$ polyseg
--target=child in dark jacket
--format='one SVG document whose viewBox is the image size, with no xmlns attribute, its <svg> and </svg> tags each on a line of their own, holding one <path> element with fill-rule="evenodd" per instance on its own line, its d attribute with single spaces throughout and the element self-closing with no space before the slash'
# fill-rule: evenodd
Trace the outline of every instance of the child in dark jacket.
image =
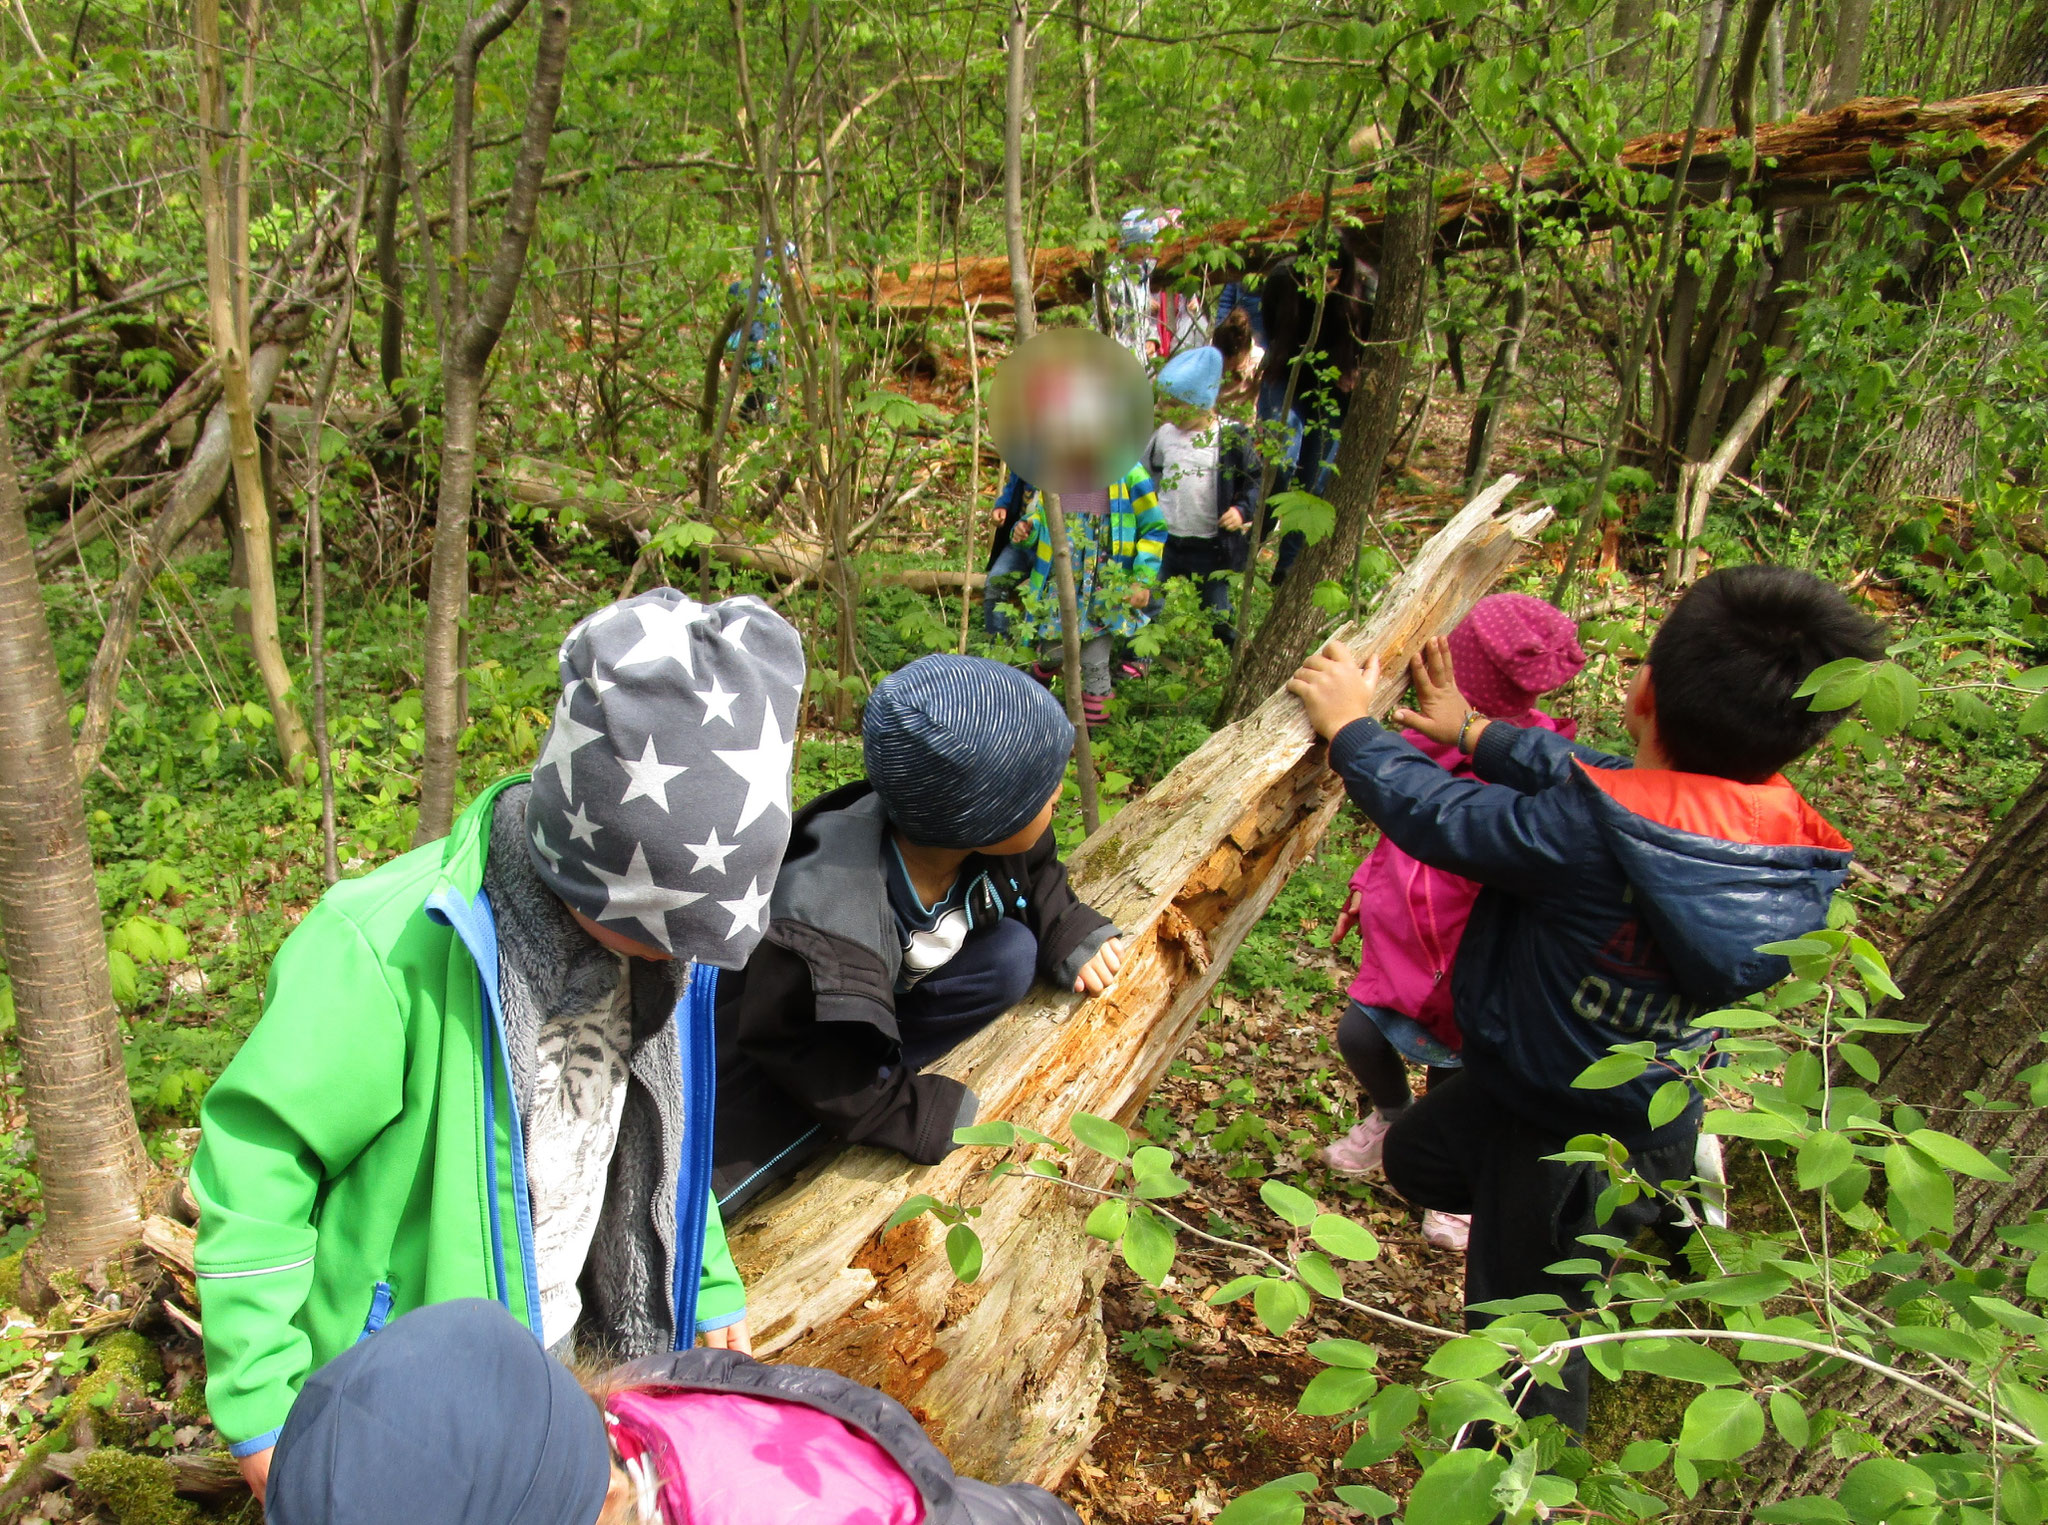
<svg viewBox="0 0 2048 1525">
<path fill-rule="evenodd" d="M 1546 1292 L 1586 1309 L 1586 1277 L 1548 1273 L 1547 1265 L 1589 1255 L 1579 1236 L 1598 1232 L 1624 1239 L 1671 1213 L 1669 1200 L 1647 1195 L 1601 1219 L 1595 1207 L 1606 1178 L 1597 1166 L 1552 1160 L 1575 1134 L 1606 1133 L 1628 1147 L 1633 1170 L 1652 1182 L 1690 1182 L 1701 1106 L 1653 1127 L 1648 1104 L 1670 1071 L 1657 1065 L 1620 1088 L 1577 1090 L 1573 1079 L 1617 1045 L 1650 1039 L 1660 1056 L 1709 1047 L 1721 1034 L 1697 1019 L 1782 979 L 1789 965 L 1758 947 L 1820 928 L 1850 862 L 1849 845 L 1777 771 L 1824 737 L 1840 714 L 1814 711 L 1795 692 L 1825 662 L 1879 655 L 1878 629 L 1831 586 L 1793 569 L 1756 566 L 1719 570 L 1698 584 L 1665 618 L 1625 701 L 1633 764 L 1539 729 L 1486 720 L 1459 696 L 1445 643 L 1433 640 L 1411 666 L 1419 706 L 1393 718 L 1470 755 L 1475 779 L 1458 778 L 1369 717 L 1378 661 L 1362 671 L 1340 644 L 1325 647 L 1291 681 L 1355 804 L 1408 854 L 1481 883 L 1452 979 L 1466 1068 L 1404 1110 L 1384 1141 L 1386 1176 L 1411 1203 L 1473 1218 L 1465 1281 L 1468 1325 L 1487 1321 L 1472 1305 Z M 1584 1432 L 1588 1398 L 1587 1364 L 1576 1352 L 1556 1388 L 1530 1383 L 1521 1405 Z"/>
<path fill-rule="evenodd" d="M 757 1363 L 738 1351 L 689 1351 L 642 1359 L 583 1385 L 494 1302 L 463 1300 L 422 1308 L 343 1353 L 308 1382 L 279 1439 L 266 1517 L 274 1525 L 752 1525 L 1079 1525 L 1075 1513 L 1049 1493 L 1023 1483 L 998 1486 L 958 1476 L 911 1415 L 887 1395 L 827 1370 Z"/>
<path fill-rule="evenodd" d="M 1157 380 L 1162 420 L 1147 446 L 1144 463 L 1155 484 L 1167 531 L 1160 571 L 1161 581 L 1183 577 L 1195 583 L 1202 605 L 1211 612 L 1213 633 L 1226 648 L 1235 644 L 1230 577 L 1245 566 L 1249 525 L 1258 512 L 1261 464 L 1247 428 L 1219 419 L 1216 409 L 1224 366 L 1224 355 L 1212 346 L 1183 350 L 1168 361 Z"/>
<path fill-rule="evenodd" d="M 921 1071 L 1026 996 L 1037 977 L 1091 996 L 1105 989 L 1121 965 L 1117 928 L 1072 893 L 1050 824 L 1075 734 L 1058 701 L 1023 673 L 986 659 L 936 654 L 911 663 L 876 686 L 866 706 L 862 735 L 867 778 L 826 794 L 798 813 L 770 907 L 769 929 L 741 976 L 720 985 L 718 1095 L 713 1183 L 722 1212 L 732 1212 L 786 1178 L 835 1140 L 890 1148 L 928 1165 L 952 1151 L 954 1129 L 973 1121 L 979 1101 L 959 1080 Z"/>
<path fill-rule="evenodd" d="M 1379 1170 L 1386 1131 L 1412 1101 L 1405 1060 L 1424 1066 L 1433 1086 L 1463 1066 L 1450 975 L 1480 884 L 1418 861 L 1383 835 L 1355 872 L 1333 943 L 1340 946 L 1352 925 L 1360 931 L 1360 967 L 1336 1033 L 1337 1045 L 1368 1103 L 1360 1123 L 1323 1153 L 1326 1163 L 1341 1174 L 1364 1176 Z M 1577 726 L 1535 707 L 1537 698 L 1571 681 L 1586 662 L 1571 617 L 1527 593 L 1498 593 L 1484 597 L 1446 639 L 1457 690 L 1477 714 L 1512 725 L 1540 727 L 1573 740 Z M 1440 1248 L 1464 1250 L 1470 1235 L 1465 1217 L 1431 1210 L 1424 1214 L 1423 1237 Z M 1458 776 L 1471 777 L 1470 759 L 1458 747 L 1409 728 L 1401 737 Z"/>
</svg>

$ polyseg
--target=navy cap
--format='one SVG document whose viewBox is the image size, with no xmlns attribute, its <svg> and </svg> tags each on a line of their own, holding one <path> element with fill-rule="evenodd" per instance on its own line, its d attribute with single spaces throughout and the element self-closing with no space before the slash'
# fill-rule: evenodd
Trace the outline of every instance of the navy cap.
<svg viewBox="0 0 2048 1525">
<path fill-rule="evenodd" d="M 892 821 L 912 843 L 931 847 L 974 848 L 998 844 L 1030 823 L 1060 783 L 1075 742 L 1074 728 L 1060 705 L 1044 687 L 1016 669 L 984 658 L 939 654 L 914 660 L 875 686 L 863 718 L 863 757 L 866 773 Z"/>
<path fill-rule="evenodd" d="M 275 1450 L 267 1491 L 266 1520 L 278 1525 L 595 1525 L 610 1481 L 610 1452 L 600 1411 L 571 1373 L 544 1352 L 535 1337 L 494 1301 L 471 1299 L 433 1305 L 404 1315 L 312 1374 L 291 1410 Z"/>
</svg>

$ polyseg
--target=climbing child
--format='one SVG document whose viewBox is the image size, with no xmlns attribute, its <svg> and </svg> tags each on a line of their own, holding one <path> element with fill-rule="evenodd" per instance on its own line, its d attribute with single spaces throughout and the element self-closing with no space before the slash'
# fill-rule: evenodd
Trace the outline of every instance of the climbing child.
<svg viewBox="0 0 2048 1525">
<path fill-rule="evenodd" d="M 993 1485 L 958 1475 L 910 1414 L 892 1398 L 829 1370 L 761 1363 L 736 1350 L 689 1350 L 643 1358 L 583 1384 L 492 1301 L 462 1300 L 420 1309 L 340 1355 L 308 1381 L 279 1437 L 266 1517 L 272 1525 L 751 1525 L 1079 1525 L 1075 1514 L 1050 1493 L 1026 1484 Z"/>
<path fill-rule="evenodd" d="M 1581 1239 L 1594 1233 L 1625 1242 L 1644 1227 L 1672 1225 L 1676 1211 L 1665 1192 L 1603 1203 L 1607 1174 L 1598 1162 L 1557 1159 L 1576 1134 L 1608 1134 L 1628 1149 L 1632 1170 L 1654 1185 L 1691 1182 L 1702 1107 L 1697 1095 L 1677 1116 L 1652 1123 L 1651 1100 L 1673 1071 L 1659 1061 L 1619 1087 L 1579 1088 L 1577 1076 L 1620 1044 L 1649 1042 L 1660 1060 L 1710 1047 L 1722 1034 L 1699 1020 L 1785 977 L 1788 960 L 1760 948 L 1820 928 L 1851 861 L 1850 846 L 1779 773 L 1843 719 L 1841 711 L 1815 711 L 1797 691 L 1815 670 L 1834 660 L 1881 656 L 1878 628 L 1830 584 L 1790 568 L 1742 565 L 1709 574 L 1665 616 L 1624 702 L 1633 760 L 1582 747 L 1546 728 L 1487 720 L 1461 697 L 1443 641 L 1411 662 L 1417 708 L 1394 712 L 1398 721 L 1471 757 L 1473 778 L 1459 777 L 1370 717 L 1378 662 L 1362 670 L 1341 644 L 1326 645 L 1289 680 L 1354 803 L 1409 855 L 1481 883 L 1451 979 L 1465 1067 L 1399 1113 L 1382 1144 L 1387 1179 L 1412 1204 L 1472 1216 L 1465 1280 L 1468 1325 L 1488 1321 L 1474 1306 L 1544 1293 L 1579 1311 L 1589 1307 L 1588 1274 L 1547 1269 L 1565 1260 L 1606 1262 L 1607 1250 Z M 1528 1383 L 1521 1407 L 1585 1432 L 1589 1377 L 1582 1351 L 1565 1361 L 1558 1386 Z"/>
<path fill-rule="evenodd" d="M 1132 636 L 1150 622 L 1148 608 L 1158 579 L 1168 530 L 1151 476 L 1139 464 L 1105 490 L 1060 495 L 1071 560 L 1080 628 L 1084 716 L 1091 728 L 1103 721 L 1113 689 L 1112 658 L 1114 641 Z M 1033 491 L 1027 515 L 1014 533 L 1034 551 L 1029 590 L 1039 614 L 1031 623 L 1040 653 L 1031 675 L 1048 686 L 1065 661 L 1045 494 Z"/>
<path fill-rule="evenodd" d="M 1162 369 L 1156 383 L 1162 420 L 1149 442 L 1144 463 L 1155 483 L 1167 530 L 1160 575 L 1162 581 L 1181 577 L 1194 583 L 1203 606 L 1210 611 L 1214 635 L 1226 648 L 1235 644 L 1229 579 L 1246 564 L 1247 524 L 1257 515 L 1261 466 L 1249 429 L 1220 419 L 1215 408 L 1224 371 L 1224 355 L 1213 346 L 1179 351 Z"/>
<path fill-rule="evenodd" d="M 1451 971 L 1480 884 L 1418 861 L 1383 835 L 1354 874 L 1332 944 L 1340 945 L 1354 925 L 1361 935 L 1361 962 L 1335 1036 L 1340 1051 L 1371 1107 L 1360 1123 L 1323 1153 L 1327 1163 L 1340 1174 L 1362 1176 L 1379 1171 L 1386 1132 L 1413 1100 L 1405 1063 L 1422 1065 L 1433 1085 L 1459 1068 L 1462 1042 L 1453 1010 Z M 1571 619 L 1553 606 L 1528 594 L 1504 593 L 1484 597 L 1446 639 L 1457 690 L 1476 714 L 1512 725 L 1538 727 L 1573 739 L 1576 723 L 1555 718 L 1535 706 L 1535 699 L 1570 682 L 1586 662 Z M 1464 1250 L 1470 1220 L 1430 1208 L 1423 1217 L 1424 1238 L 1442 1248 Z M 1458 777 L 1472 777 L 1470 757 L 1411 728 L 1402 738 Z"/>
<path fill-rule="evenodd" d="M 952 1151 L 954 1129 L 973 1121 L 979 1101 L 959 1080 L 921 1070 L 1022 1000 L 1037 978 L 1090 995 L 1104 990 L 1120 966 L 1121 944 L 1110 920 L 1073 895 L 1050 823 L 1074 741 L 1074 729 L 1051 693 L 1014 668 L 980 658 L 937 654 L 916 660 L 875 686 L 862 720 L 865 778 L 825 794 L 799 812 L 769 911 L 767 935 L 742 974 L 722 983 L 719 1004 L 719 1076 L 714 1178 L 721 1208 L 729 1213 L 788 1176 L 835 1140 L 878 1145 L 929 1165 Z"/>
<path fill-rule="evenodd" d="M 285 941 L 271 967 L 262 1018 L 206 1097 L 191 1179 L 201 1212 L 196 1253 L 211 1415 L 260 1498 L 279 1431 L 306 1377 L 410 1308 L 480 1295 L 505 1305 L 533 1345 L 568 1351 L 579 1337 L 634 1356 L 686 1347 L 698 1336 L 746 1349 L 745 1301 L 710 1194 L 713 1000 L 720 968 L 737 970 L 755 947 L 789 830 L 790 743 L 805 675 L 799 635 L 757 598 L 704 606 L 664 587 L 600 610 L 573 628 L 558 653 L 562 694 L 535 770 L 488 787 L 441 839 L 330 890 Z"/>
</svg>

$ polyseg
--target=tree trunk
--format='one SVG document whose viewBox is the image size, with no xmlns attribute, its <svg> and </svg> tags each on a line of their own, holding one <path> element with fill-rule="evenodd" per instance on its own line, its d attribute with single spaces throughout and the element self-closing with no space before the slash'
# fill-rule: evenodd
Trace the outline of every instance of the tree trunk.
<svg viewBox="0 0 2048 1525">
<path fill-rule="evenodd" d="M 411 61 L 417 38 L 418 0 L 399 0 L 388 50 L 383 41 L 381 22 L 373 17 L 369 20 L 371 48 L 382 94 L 374 224 L 375 260 L 382 295 L 379 342 L 380 375 L 387 392 L 399 403 L 404 427 L 409 434 L 417 425 L 420 413 L 415 399 L 403 392 L 405 324 L 405 303 L 398 216 L 404 185 L 405 132 Z"/>
<path fill-rule="evenodd" d="M 83 1266 L 116 1253 L 139 1234 L 144 1155 L 129 1095 L 82 794 L 73 766 L 67 710 L 18 490 L 5 399 L 0 397 L 0 729 L 0 922 L 17 1026 L 24 1100 L 35 1147 L 44 1223 L 36 1259 L 40 1272 Z"/>
<path fill-rule="evenodd" d="M 1818 109 L 1826 110 L 1842 105 L 1860 95 L 1865 48 L 1872 11 L 1872 0 L 1837 0 L 1834 22 L 1833 47 L 1817 103 Z"/>
<path fill-rule="evenodd" d="M 200 83 L 199 116 L 202 130 L 199 175 L 206 250 L 209 321 L 220 369 L 236 490 L 237 530 L 248 577 L 248 636 L 253 661 L 265 690 L 287 773 L 310 754 L 310 739 L 291 695 L 292 679 L 281 644 L 270 524 L 249 375 L 248 247 L 247 220 L 248 143 L 252 128 L 253 63 L 259 13 L 251 1 L 238 149 L 230 155 L 218 0 L 195 0 L 194 24 Z"/>
<path fill-rule="evenodd" d="M 107 602 L 101 642 L 80 696 L 85 708 L 75 747 L 77 775 L 81 779 L 97 765 L 107 741 L 119 680 L 140 619 L 141 604 L 150 584 L 182 541 L 219 500 L 230 474 L 230 426 L 224 401 L 210 414 L 167 502 L 145 536 L 139 536 Z M 248 370 L 252 409 L 265 406 L 291 345 L 279 339 L 257 347 Z"/>
<path fill-rule="evenodd" d="M 1263 622 L 1232 669 L 1217 713 L 1222 721 L 1241 719 L 1282 683 L 1315 644 L 1328 618 L 1313 599 L 1319 582 L 1339 578 L 1348 586 L 1361 546 L 1365 524 L 1373 512 L 1388 453 L 1395 443 L 1413 346 L 1421 333 L 1436 224 L 1436 174 L 1447 147 L 1448 129 L 1442 114 L 1406 107 L 1395 150 L 1396 163 L 1406 159 L 1412 167 L 1397 180 L 1388 172 L 1379 297 L 1374 314 L 1373 343 L 1366 351 L 1343 421 L 1334 488 L 1335 525 L 1327 538 L 1304 549 Z M 1449 101 L 1455 94 L 1445 89 L 1439 98 Z"/>
<path fill-rule="evenodd" d="M 1651 62 L 1650 24 L 1656 13 L 1655 0 L 1617 0 L 1612 25 L 1611 39 L 1615 49 L 1610 55 L 1606 67 L 1609 75 L 1639 84 L 1647 78 Z"/>
<path fill-rule="evenodd" d="M 1026 237 L 1023 186 L 1023 124 L 1028 110 L 1027 75 L 1029 40 L 1028 0 L 1013 0 L 1007 42 L 1004 154 L 1004 226 L 1017 340 L 1021 343 L 1036 334 L 1035 284 Z"/>
<path fill-rule="evenodd" d="M 484 292 L 472 312 L 470 296 L 469 220 L 476 70 L 480 55 L 522 14 L 528 0 L 498 0 L 466 25 L 455 59 L 450 195 L 456 214 L 449 228 L 451 276 L 444 360 L 443 441 L 429 584 L 423 687 L 425 748 L 416 846 L 445 836 L 454 818 L 461 723 L 461 622 L 467 607 L 471 502 L 477 478 L 476 446 L 485 370 L 509 316 L 529 247 L 568 56 L 573 0 L 546 0 L 513 184 Z"/>
<path fill-rule="evenodd" d="M 1519 371 L 1520 352 L 1526 335 L 1530 309 L 1528 283 L 1518 242 L 1513 252 L 1516 267 L 1510 283 L 1500 337 L 1471 420 L 1462 486 L 1468 496 L 1476 493 L 1489 469 L 1500 422 Z"/>
<path fill-rule="evenodd" d="M 1051 1186 L 983 1178 L 992 1156 L 965 1148 L 935 1167 L 918 1167 L 879 1149 L 852 1147 L 817 1165 L 790 1187 L 735 1218 L 728 1235 L 746 1281 L 758 1350 L 838 1370 L 889 1392 L 910 1406 L 965 1474 L 1056 1483 L 1089 1443 L 1107 1370 L 1098 1306 L 1105 1251 L 1081 1232 L 1087 1205 Z M 1131 1118 L 1188 1039 L 1211 986 L 1293 869 L 1312 851 L 1343 797 L 1295 700 L 1283 692 L 1209 740 L 1069 859 L 1077 891 L 1131 932 L 1120 978 L 1105 996 L 1082 1002 L 1066 992 L 1039 993 L 941 1062 L 940 1069 L 971 1082 L 983 1097 L 983 1114 L 1062 1135 L 1074 1111 Z M 1385 593 L 1374 619 L 1344 633 L 1355 653 L 1380 652 L 1389 663 L 1376 702 L 1382 712 L 1405 686 L 1405 660 L 1426 636 L 1448 631 L 1499 577 L 1548 511 L 1500 518 L 1495 511 L 1518 479 L 1506 477 L 1454 519 Z M 887 1230 L 889 1216 L 915 1191 L 979 1207 L 988 1267 L 971 1287 L 957 1283 L 929 1218 Z"/>
<path fill-rule="evenodd" d="M 2026 1222 L 2048 1191 L 2048 1112 L 2032 1106 L 2020 1073 L 2038 1061 L 2043 1010 L 2048 1010 L 2048 770 L 2043 771 L 1979 852 L 1969 868 L 1917 931 L 1893 973 L 1904 997 L 1874 1013 L 1928 1024 L 1920 1034 L 1867 1040 L 1884 1071 L 1878 1091 L 1937 1114 L 1939 1125 L 1983 1151 L 2010 1149 L 2012 1178 L 2002 1183 L 1955 1176 L 1957 1236 L 1947 1252 L 1964 1267 L 1982 1266 L 2003 1250 L 1997 1229 Z M 1837 1457 L 1827 1445 L 1793 1453 L 1775 1442 L 1745 1458 L 1739 1498 L 1718 1499 L 1717 1519 L 1752 1518 L 1755 1510 L 1792 1494 L 1834 1495 L 1844 1473 L 1862 1456 Z M 1882 1440 L 1924 1436 L 1945 1412 L 1889 1380 L 1852 1368 L 1813 1389 L 1807 1408 L 1847 1411 Z M 1989 1111 L 1970 1094 L 2017 1103 L 2015 1111 Z"/>
</svg>

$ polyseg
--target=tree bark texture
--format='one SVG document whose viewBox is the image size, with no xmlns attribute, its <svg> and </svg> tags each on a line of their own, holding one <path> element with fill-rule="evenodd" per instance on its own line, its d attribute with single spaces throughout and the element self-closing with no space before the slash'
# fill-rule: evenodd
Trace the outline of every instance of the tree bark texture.
<svg viewBox="0 0 2048 1525">
<path fill-rule="evenodd" d="M 67 709 L 33 560 L 15 472 L 6 409 L 0 404 L 0 924 L 15 1009 L 24 1101 L 35 1142 L 44 1224 L 37 1260 L 42 1271 L 82 1266 L 116 1253 L 139 1234 L 144 1155 L 130 1099 L 82 795 L 73 764 Z"/>
<path fill-rule="evenodd" d="M 374 255 L 381 291 L 379 365 L 384 388 L 398 402 L 407 432 L 417 425 L 419 412 L 416 400 L 402 394 L 405 342 L 405 300 L 398 217 L 404 187 L 405 135 L 411 61 L 417 39 L 418 0 L 398 0 L 388 47 L 383 41 L 380 20 L 370 19 L 373 64 L 377 67 L 382 98 L 374 218 Z"/>
<path fill-rule="evenodd" d="M 461 722 L 461 622 L 467 607 L 471 502 L 477 479 L 477 436 L 486 366 L 510 314 L 531 240 L 569 49 L 573 0 L 545 0 L 519 152 L 497 246 L 482 295 L 471 307 L 468 216 L 458 215 L 450 223 L 451 285 L 444 362 L 443 442 L 430 570 L 422 699 L 425 739 L 417 845 L 445 836 L 454 818 Z M 481 55 L 523 12 L 528 0 L 500 0 L 467 24 L 455 58 L 451 206 L 469 207 L 476 66 Z"/>
<path fill-rule="evenodd" d="M 1335 578 L 1348 584 L 1402 418 L 1401 408 L 1413 350 L 1426 309 L 1430 254 L 1436 223 L 1435 176 L 1449 136 L 1441 117 L 1409 107 L 1407 132 L 1400 134 L 1395 151 L 1411 156 L 1410 170 L 1388 186 L 1379 290 L 1373 329 L 1343 421 L 1332 500 L 1336 515 L 1332 533 L 1304 550 L 1227 680 L 1218 713 L 1226 721 L 1242 718 L 1280 686 L 1318 640 L 1328 618 L 1312 598 L 1320 581 Z"/>
<path fill-rule="evenodd" d="M 2043 1011 L 2048 1011 L 2048 771 L 2043 771 L 1981 849 L 1969 868 L 1918 929 L 1894 972 L 1904 996 L 1876 1013 L 1928 1024 L 1919 1035 L 1873 1038 L 1867 1043 L 1884 1072 L 1874 1092 L 1935 1113 L 1935 1125 L 1984 1150 L 2011 1150 L 2013 1179 L 2002 1183 L 1955 1177 L 1957 1234 L 1948 1252 L 1964 1266 L 1984 1266 L 2003 1248 L 1996 1235 L 2001 1226 L 2023 1224 L 2048 1192 L 2048 1113 L 2032 1106 L 2019 1073 L 2039 1061 Z M 1825 1445 L 1794 1453 L 1774 1442 L 1744 1459 L 1740 1497 L 1714 1500 L 1716 1519 L 1752 1518 L 1755 1510 L 1793 1494 L 1833 1495 L 1856 1456 L 1840 1459 Z M 1876 1375 L 1853 1368 L 1815 1387 L 1808 1409 L 1839 1409 L 1882 1438 L 1922 1436 L 1946 1417 L 1937 1405 Z M 1968 1099 L 1973 1091 L 1995 1100 L 2017 1101 L 2017 1111 L 1988 1111 Z M 1863 1083 L 1845 1072 L 1841 1084 Z"/>
<path fill-rule="evenodd" d="M 1090 1200 L 1020 1177 L 986 1182 L 991 1153 L 967 1148 L 928 1168 L 876 1149 L 849 1147 L 729 1224 L 729 1239 L 747 1282 L 757 1350 L 841 1371 L 904 1400 L 963 1471 L 979 1477 L 1057 1482 L 1090 1442 L 1107 1366 L 1098 1305 L 1106 1254 L 1081 1232 Z M 938 1065 L 983 1096 L 983 1113 L 1062 1136 L 1074 1111 L 1131 1118 L 1189 1037 L 1210 989 L 1250 927 L 1319 838 L 1343 798 L 1296 700 L 1280 692 L 1244 721 L 1220 731 L 1078 849 L 1068 863 L 1078 892 L 1131 932 L 1120 978 L 1099 998 L 1040 991 Z M 1405 661 L 1425 637 L 1449 630 L 1505 570 L 1548 511 L 1505 517 L 1496 511 L 1518 479 L 1506 477 L 1455 517 L 1386 592 L 1372 620 L 1342 632 L 1355 652 L 1379 651 L 1387 663 L 1376 705 L 1391 706 L 1405 681 Z M 887 1231 L 890 1214 L 916 1191 L 978 1207 L 987 1266 L 972 1286 L 953 1278 L 939 1230 L 925 1217 Z M 1099 1186 L 1102 1175 L 1079 1163 L 1075 1177 Z"/>
<path fill-rule="evenodd" d="M 1860 93 L 1865 50 L 1872 10 L 1872 0 L 1836 0 L 1832 53 L 1818 106 L 1823 110 L 1840 107 Z"/>
<path fill-rule="evenodd" d="M 1007 46 L 1004 153 L 1004 223 L 1011 295 L 1018 343 L 1031 338 L 1036 330 L 1036 310 L 1031 265 L 1026 236 L 1023 185 L 1023 126 L 1028 107 L 1028 54 L 1030 42 L 1028 0 L 1012 0 Z"/>
<path fill-rule="evenodd" d="M 283 761 L 288 772 L 310 753 L 310 739 L 292 696 L 293 682 L 281 643 L 270 521 L 249 376 L 248 243 L 246 204 L 256 10 L 251 8 L 250 62 L 244 77 L 243 119 L 234 152 L 230 151 L 218 0 L 195 0 L 194 27 L 199 70 L 199 115 L 202 128 L 199 173 L 206 251 L 209 320 L 220 371 L 236 492 L 237 532 L 248 577 L 248 636 L 252 659 L 265 690 Z"/>
</svg>

